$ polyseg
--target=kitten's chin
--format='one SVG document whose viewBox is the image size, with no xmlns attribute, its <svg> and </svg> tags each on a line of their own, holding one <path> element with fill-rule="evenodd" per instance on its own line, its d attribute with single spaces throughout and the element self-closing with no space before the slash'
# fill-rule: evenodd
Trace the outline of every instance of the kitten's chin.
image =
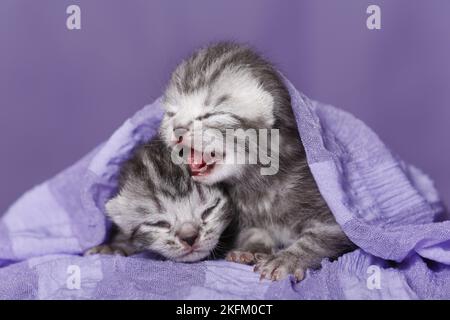
<svg viewBox="0 0 450 320">
<path fill-rule="evenodd" d="M 191 253 L 174 258 L 172 258 L 173 261 L 178 262 L 196 262 L 204 259 L 208 257 L 210 253 L 209 251 L 193 251 Z"/>
</svg>

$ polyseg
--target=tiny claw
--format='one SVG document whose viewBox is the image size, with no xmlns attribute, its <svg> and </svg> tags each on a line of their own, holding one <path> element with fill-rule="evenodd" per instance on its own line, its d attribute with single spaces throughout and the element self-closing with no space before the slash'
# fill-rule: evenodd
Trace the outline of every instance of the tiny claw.
<svg viewBox="0 0 450 320">
<path fill-rule="evenodd" d="M 262 272 L 260 276 L 260 277 L 259 281 L 263 281 L 261 280 L 265 279 L 266 273 L 264 272 Z"/>
<path fill-rule="evenodd" d="M 302 281 L 305 277 L 305 273 L 303 269 L 298 269 L 294 272 L 294 276 L 296 280 L 296 282 L 298 282 Z"/>
<path fill-rule="evenodd" d="M 274 269 L 271 274 L 271 280 L 273 281 L 277 281 L 279 276 L 279 274 L 278 269 Z"/>
<path fill-rule="evenodd" d="M 267 258 L 267 255 L 262 253 L 256 253 L 254 254 L 255 260 L 257 260 L 258 261 L 264 259 L 266 256 Z"/>
</svg>

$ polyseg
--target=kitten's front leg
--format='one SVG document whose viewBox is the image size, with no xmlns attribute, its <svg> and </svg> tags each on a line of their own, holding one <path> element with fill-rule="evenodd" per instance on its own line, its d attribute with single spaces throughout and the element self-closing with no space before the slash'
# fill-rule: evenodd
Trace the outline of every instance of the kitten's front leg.
<svg viewBox="0 0 450 320">
<path fill-rule="evenodd" d="M 128 239 L 128 237 L 119 231 L 114 229 L 114 233 L 112 237 L 112 242 L 96 246 L 86 251 L 83 255 L 86 256 L 97 254 L 107 254 L 114 255 L 129 256 L 134 254 L 138 252 L 135 246 L 132 245 Z"/>
<path fill-rule="evenodd" d="M 119 255 L 126 256 L 125 252 L 119 248 L 113 246 L 109 244 L 103 244 L 91 248 L 86 251 L 85 251 L 83 255 L 86 256 L 98 254 L 102 254 L 115 255 L 115 254 Z"/>
<path fill-rule="evenodd" d="M 257 261 L 266 257 L 272 253 L 274 249 L 275 245 L 274 241 L 270 235 L 266 230 L 258 228 L 250 228 L 243 230 L 239 235 L 236 244 L 236 249 L 231 250 L 226 256 L 226 260 L 239 263 L 248 264 L 253 264 Z"/>
<path fill-rule="evenodd" d="M 96 246 L 86 251 L 83 255 L 86 256 L 97 254 L 105 254 L 114 255 L 129 256 L 135 253 L 136 253 L 136 249 L 130 246 L 125 244 L 112 243 L 110 244 L 104 244 Z"/>
<path fill-rule="evenodd" d="M 319 267 L 323 258 L 335 258 L 347 251 L 354 248 L 354 246 L 341 230 L 338 225 L 332 225 L 306 230 L 302 233 L 299 239 L 287 248 L 265 258 L 257 261 L 254 271 L 261 273 L 261 279 L 266 278 L 274 281 L 283 279 L 289 274 L 293 274 L 298 282 L 305 278 L 306 269 L 310 268 L 315 269 Z"/>
<path fill-rule="evenodd" d="M 261 280 L 265 278 L 275 281 L 281 280 L 285 278 L 289 274 L 294 274 L 297 281 L 303 280 L 306 272 L 307 266 L 301 262 L 301 259 L 298 254 L 294 254 L 286 249 L 280 251 L 275 254 L 271 255 L 257 261 L 253 271 L 260 273 L 260 278 Z"/>
</svg>

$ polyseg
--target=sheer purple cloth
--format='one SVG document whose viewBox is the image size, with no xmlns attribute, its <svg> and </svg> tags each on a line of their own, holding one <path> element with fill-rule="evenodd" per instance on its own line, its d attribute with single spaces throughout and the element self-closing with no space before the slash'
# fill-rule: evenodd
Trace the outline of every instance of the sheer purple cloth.
<svg viewBox="0 0 450 320">
<path fill-rule="evenodd" d="M 266 299 L 413 299 L 450 298 L 450 222 L 437 222 L 444 213 L 444 209 L 430 179 L 415 168 L 404 163 L 393 154 L 366 125 L 346 112 L 310 100 L 298 92 L 288 83 L 298 126 L 307 154 L 309 164 L 321 192 L 339 223 L 349 238 L 361 248 L 333 262 L 324 259 L 322 269 L 308 272 L 305 280 L 297 284 L 290 278 L 279 282 L 259 281 L 251 267 L 222 261 L 206 261 L 188 264 L 165 261 L 141 254 L 133 257 L 105 256 L 80 257 L 83 251 L 102 242 L 107 229 L 103 212 L 105 200 L 113 193 L 119 164 L 136 144 L 152 137 L 157 130 L 162 114 L 160 99 L 147 106 L 125 122 L 108 140 L 71 167 L 26 193 L 0 218 L 0 267 L 0 298 L 8 299 Z"/>
</svg>

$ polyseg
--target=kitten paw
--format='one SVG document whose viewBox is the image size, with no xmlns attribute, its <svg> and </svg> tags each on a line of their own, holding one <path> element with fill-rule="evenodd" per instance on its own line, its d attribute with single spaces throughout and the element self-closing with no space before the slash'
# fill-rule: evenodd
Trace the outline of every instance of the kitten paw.
<svg viewBox="0 0 450 320">
<path fill-rule="evenodd" d="M 295 256 L 289 253 L 285 252 L 280 252 L 273 255 L 268 255 L 261 259 L 257 260 L 254 271 L 260 273 L 260 280 L 264 279 L 268 279 L 274 281 L 278 281 L 286 278 L 289 274 L 293 274 L 297 282 L 302 281 L 305 276 L 305 268 L 300 264 L 300 260 Z"/>
<path fill-rule="evenodd" d="M 256 262 L 255 254 L 245 251 L 238 251 L 235 250 L 231 251 L 227 254 L 225 259 L 228 261 L 233 262 L 244 264 L 252 264 Z"/>
<path fill-rule="evenodd" d="M 92 248 L 86 251 L 83 255 L 86 256 L 97 254 L 120 255 L 123 256 L 127 256 L 127 253 L 122 249 L 118 247 L 109 245 L 100 245 Z"/>
</svg>

